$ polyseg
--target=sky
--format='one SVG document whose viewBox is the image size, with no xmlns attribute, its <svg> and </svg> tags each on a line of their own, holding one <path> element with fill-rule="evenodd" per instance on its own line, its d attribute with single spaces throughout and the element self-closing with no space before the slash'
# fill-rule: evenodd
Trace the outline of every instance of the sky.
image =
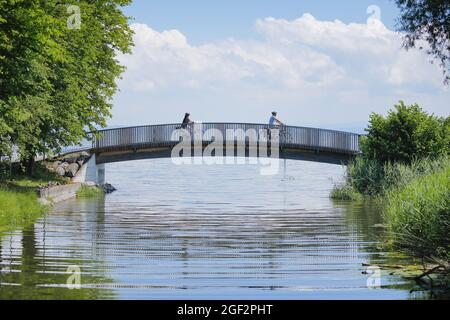
<svg viewBox="0 0 450 320">
<path fill-rule="evenodd" d="M 134 18 L 129 22 L 135 33 L 133 55 L 119 55 L 118 60 L 128 68 L 119 82 L 120 91 L 114 98 L 113 116 L 109 125 L 136 125 L 180 122 L 186 112 L 190 112 L 193 120 L 208 122 L 267 122 L 271 111 L 277 110 L 286 124 L 361 131 L 366 125 L 371 112 L 384 113 L 400 100 L 410 103 L 418 103 L 426 110 L 441 116 L 449 116 L 450 87 L 442 85 L 443 77 L 437 65 L 429 63 L 429 57 L 417 50 L 402 50 L 402 35 L 394 31 L 399 12 L 394 3 L 388 0 L 378 1 L 352 0 L 346 1 L 302 0 L 224 0 L 220 1 L 206 0 L 134 0 L 133 4 L 124 10 L 127 15 Z"/>
</svg>

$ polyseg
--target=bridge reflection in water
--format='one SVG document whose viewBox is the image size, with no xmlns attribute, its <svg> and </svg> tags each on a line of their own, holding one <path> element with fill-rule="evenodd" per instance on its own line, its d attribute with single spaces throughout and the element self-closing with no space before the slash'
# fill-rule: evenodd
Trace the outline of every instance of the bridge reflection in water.
<svg viewBox="0 0 450 320">
<path fill-rule="evenodd" d="M 277 153 L 267 153 L 267 149 L 274 148 L 269 126 L 262 124 L 238 123 L 202 123 L 188 126 L 184 129 L 178 124 L 168 124 L 131 127 L 102 130 L 97 134 L 93 142 L 92 150 L 96 155 L 96 164 L 154 158 L 162 158 L 171 157 L 173 148 L 180 143 L 180 136 L 187 132 L 192 136 L 192 154 L 182 156 L 194 156 L 198 154 L 193 150 L 200 147 L 202 152 L 210 144 L 223 142 L 224 155 L 229 156 L 261 157 L 274 156 L 287 159 L 302 160 L 336 164 L 346 163 L 356 155 L 360 153 L 359 139 L 360 135 L 352 133 L 323 129 L 288 126 L 279 127 L 279 142 L 277 138 Z M 244 151 L 241 155 L 240 150 Z"/>
</svg>

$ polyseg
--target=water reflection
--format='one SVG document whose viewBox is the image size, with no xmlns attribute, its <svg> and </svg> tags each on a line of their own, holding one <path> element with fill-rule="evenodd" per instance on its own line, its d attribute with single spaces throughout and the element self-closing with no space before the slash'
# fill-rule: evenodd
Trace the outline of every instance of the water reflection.
<svg viewBox="0 0 450 320">
<path fill-rule="evenodd" d="M 94 250 L 94 246 L 91 254 L 77 242 L 77 237 L 68 240 L 65 230 L 48 223 L 48 217 L 20 231 L 13 232 L 0 237 L 0 299 L 87 299 L 114 298 L 115 294 L 112 290 L 100 288 L 103 283 L 112 283 L 112 279 L 105 276 L 102 265 L 103 257 Z M 92 223 L 92 235 L 96 235 L 97 227 L 101 228 L 102 211 L 104 214 L 104 198 L 80 202 L 73 202 L 69 207 L 76 205 L 77 210 L 83 209 L 95 214 L 91 215 L 100 223 Z M 68 289 L 67 282 L 71 274 L 67 272 L 69 266 L 78 266 L 82 271 L 80 289 Z M 78 232 L 82 229 L 78 227 Z"/>
<path fill-rule="evenodd" d="M 107 169 L 108 179 L 119 191 L 105 198 L 90 200 L 74 200 L 55 206 L 53 212 L 30 228 L 0 238 L 1 263 L 0 298 L 58 298 L 95 299 L 99 298 L 188 299 L 375 299 L 408 298 L 412 285 L 395 276 L 383 276 L 381 290 L 367 288 L 367 277 L 363 263 L 385 263 L 390 258 L 376 243 L 382 229 L 375 227 L 382 221 L 376 205 L 332 202 L 328 197 L 332 184 L 331 178 L 337 181 L 343 174 L 341 167 L 300 162 L 288 162 L 289 179 L 285 179 L 282 171 L 278 176 L 260 177 L 258 167 L 206 167 L 202 166 L 178 167 L 163 159 L 110 165 Z M 70 265 L 80 265 L 82 272 L 82 290 L 70 290 L 65 287 L 67 276 L 65 272 Z"/>
</svg>

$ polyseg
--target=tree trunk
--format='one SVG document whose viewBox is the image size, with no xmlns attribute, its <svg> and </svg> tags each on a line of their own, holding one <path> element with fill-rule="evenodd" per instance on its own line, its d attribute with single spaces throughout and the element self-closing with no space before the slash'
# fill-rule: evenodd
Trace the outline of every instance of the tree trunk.
<svg viewBox="0 0 450 320">
<path fill-rule="evenodd" d="M 32 176 L 34 174 L 34 170 L 35 162 L 34 156 L 30 156 L 26 161 L 26 172 L 28 176 Z"/>
</svg>

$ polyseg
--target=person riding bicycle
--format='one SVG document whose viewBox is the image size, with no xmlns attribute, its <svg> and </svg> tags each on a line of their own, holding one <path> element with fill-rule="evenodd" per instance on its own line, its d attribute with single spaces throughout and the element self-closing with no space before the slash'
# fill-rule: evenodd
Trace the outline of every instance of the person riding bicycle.
<svg viewBox="0 0 450 320">
<path fill-rule="evenodd" d="M 272 111 L 272 115 L 269 120 L 269 126 L 272 128 L 274 128 L 281 125 L 285 125 L 277 118 L 277 112 L 274 111 L 273 113 Z"/>
<path fill-rule="evenodd" d="M 285 124 L 277 118 L 277 112 L 275 111 L 273 111 L 271 116 L 269 120 L 269 128 L 267 129 L 268 135 L 269 140 L 271 140 L 271 129 L 275 129 L 280 127 L 278 126 L 282 126 Z"/>
<path fill-rule="evenodd" d="M 184 129 L 186 129 L 188 125 L 193 123 L 194 122 L 190 120 L 190 113 L 186 113 L 184 119 L 183 119 L 181 127 Z"/>
</svg>

